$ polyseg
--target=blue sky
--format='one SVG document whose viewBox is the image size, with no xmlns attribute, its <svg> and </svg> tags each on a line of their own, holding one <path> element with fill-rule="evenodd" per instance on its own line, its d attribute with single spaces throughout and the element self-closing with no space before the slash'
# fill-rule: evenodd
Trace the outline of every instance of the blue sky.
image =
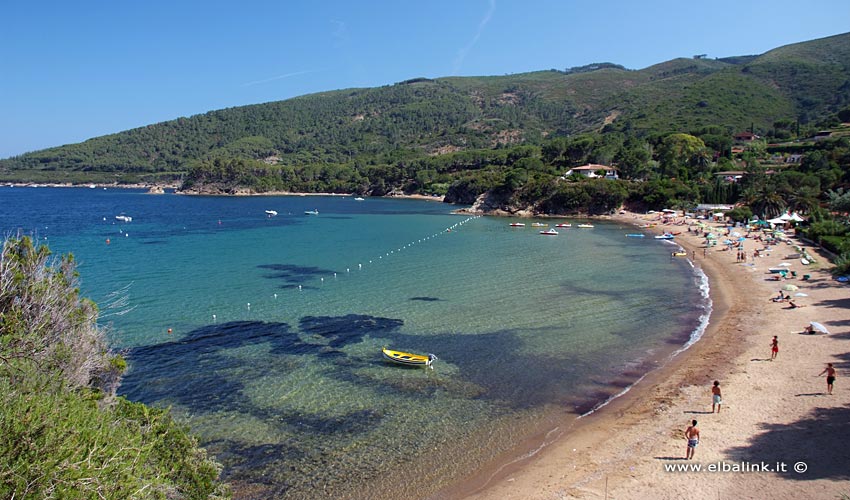
<svg viewBox="0 0 850 500">
<path fill-rule="evenodd" d="M 0 158 L 222 108 L 279 100 L 305 94 L 344 88 L 382 86 L 415 77 L 500 75 L 610 61 L 636 70 L 677 57 L 706 54 L 710 57 L 756 54 L 784 45 L 850 31 L 850 3 L 846 0 L 653 1 L 613 0 L 430 0 L 425 2 L 335 0 L 304 2 L 261 0 L 220 1 L 37 0 L 30 2 L 9 0 L 0 4 Z"/>
</svg>

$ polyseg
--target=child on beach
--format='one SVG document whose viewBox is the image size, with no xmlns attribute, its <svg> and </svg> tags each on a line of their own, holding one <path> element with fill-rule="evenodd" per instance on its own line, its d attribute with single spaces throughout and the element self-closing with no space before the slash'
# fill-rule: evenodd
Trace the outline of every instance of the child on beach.
<svg viewBox="0 0 850 500">
<path fill-rule="evenodd" d="M 715 405 L 716 407 L 716 413 L 720 413 L 722 401 L 721 396 L 721 390 L 719 386 L 719 381 L 714 381 L 714 384 L 711 390 L 713 395 L 712 413 L 715 413 Z"/>
<path fill-rule="evenodd" d="M 772 341 L 771 344 L 771 361 L 773 361 L 776 357 L 778 353 L 779 348 L 778 347 L 778 337 L 774 336 Z"/>
<path fill-rule="evenodd" d="M 687 428 L 685 432 L 685 438 L 687 441 L 686 460 L 692 459 L 694 454 L 695 449 L 699 442 L 700 431 L 697 426 L 697 420 L 692 420 L 692 425 Z"/>
<path fill-rule="evenodd" d="M 820 376 L 825 373 L 827 374 L 826 381 L 827 383 L 828 395 L 832 395 L 833 386 L 835 379 L 836 371 L 834 368 L 832 363 L 827 363 L 827 367 L 819 374 L 816 376 Z"/>
</svg>

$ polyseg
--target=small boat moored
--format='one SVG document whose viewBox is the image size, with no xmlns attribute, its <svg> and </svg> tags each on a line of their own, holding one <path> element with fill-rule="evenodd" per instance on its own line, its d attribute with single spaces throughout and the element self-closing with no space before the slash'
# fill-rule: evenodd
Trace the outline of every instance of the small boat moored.
<svg viewBox="0 0 850 500">
<path fill-rule="evenodd" d="M 586 223 L 582 223 L 577 225 L 578 228 L 592 228 L 595 227 L 591 224 Z"/>
<path fill-rule="evenodd" d="M 665 234 L 659 235 L 657 235 L 653 238 L 657 239 L 670 240 L 674 239 L 674 235 L 668 232 L 663 233 Z"/>
<path fill-rule="evenodd" d="M 641 238 L 645 237 L 646 236 L 642 233 L 630 233 L 625 235 L 626 237 Z"/>
<path fill-rule="evenodd" d="M 126 222 L 130 222 L 132 221 L 132 217 L 125 215 L 122 214 L 120 215 L 115 216 L 115 219 L 121 221 Z"/>
<path fill-rule="evenodd" d="M 569 228 L 572 226 L 571 223 L 557 223 L 555 227 L 565 228 Z"/>
<path fill-rule="evenodd" d="M 548 223 L 535 222 L 531 224 L 533 228 L 534 227 L 548 227 Z"/>
<path fill-rule="evenodd" d="M 671 255 L 673 257 L 685 257 L 687 256 L 687 252 L 683 251 L 672 252 Z"/>
<path fill-rule="evenodd" d="M 525 227 L 525 223 L 515 222 L 510 224 L 511 227 Z"/>
<path fill-rule="evenodd" d="M 305 211 L 304 214 L 307 215 L 318 215 L 319 213 L 317 209 L 313 209 L 315 210 Z"/>
<path fill-rule="evenodd" d="M 423 355 L 393 350 L 383 347 L 382 350 L 382 354 L 384 358 L 394 363 L 409 366 L 426 366 L 431 367 L 433 361 L 438 359 L 435 355 L 431 354 Z"/>
<path fill-rule="evenodd" d="M 550 228 L 550 229 L 543 231 L 539 231 L 539 234 L 544 235 L 556 235 L 560 234 L 553 228 Z"/>
<path fill-rule="evenodd" d="M 278 215 L 278 212 L 274 210 L 265 210 L 265 214 L 269 217 L 273 217 Z"/>
</svg>

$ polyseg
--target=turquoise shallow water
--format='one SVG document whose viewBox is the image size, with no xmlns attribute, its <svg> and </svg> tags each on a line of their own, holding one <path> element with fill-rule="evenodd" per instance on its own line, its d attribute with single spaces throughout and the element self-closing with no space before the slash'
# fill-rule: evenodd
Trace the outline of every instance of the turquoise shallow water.
<svg viewBox="0 0 850 500">
<path fill-rule="evenodd" d="M 701 330 L 708 310 L 701 279 L 684 259 L 670 259 L 671 245 L 651 238 L 625 238 L 635 229 L 597 221 L 594 229 L 561 229 L 558 237 L 539 236 L 537 227 L 510 228 L 508 219 L 452 215 L 451 206 L 432 202 L 341 197 L 263 197 L 235 198 L 156 196 L 132 190 L 1 188 L 0 231 L 34 233 L 56 253 L 73 252 L 79 261 L 83 294 L 97 301 L 114 347 L 126 350 L 131 367 L 119 392 L 132 399 L 172 407 L 226 466 L 225 473 L 242 497 L 335 498 L 422 496 L 475 470 L 537 431 L 562 424 L 571 415 L 586 412 L 629 385 Z M 383 346 L 438 355 L 433 371 L 385 364 L 379 353 Z M 114 219 L 122 212 L 134 218 L 129 224 Z M 264 210 L 277 210 L 278 217 L 266 218 Z"/>
</svg>

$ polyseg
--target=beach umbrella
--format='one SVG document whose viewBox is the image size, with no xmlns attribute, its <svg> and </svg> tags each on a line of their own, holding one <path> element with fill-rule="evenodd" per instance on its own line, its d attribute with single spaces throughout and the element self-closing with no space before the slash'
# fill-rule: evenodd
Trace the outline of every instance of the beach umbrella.
<svg viewBox="0 0 850 500">
<path fill-rule="evenodd" d="M 799 287 L 795 285 L 791 284 L 787 284 L 783 286 L 782 289 L 786 291 L 795 291 L 799 289 Z"/>
<path fill-rule="evenodd" d="M 810 324 L 813 330 L 827 334 L 829 333 L 825 326 L 817 322 L 812 321 Z"/>
</svg>

